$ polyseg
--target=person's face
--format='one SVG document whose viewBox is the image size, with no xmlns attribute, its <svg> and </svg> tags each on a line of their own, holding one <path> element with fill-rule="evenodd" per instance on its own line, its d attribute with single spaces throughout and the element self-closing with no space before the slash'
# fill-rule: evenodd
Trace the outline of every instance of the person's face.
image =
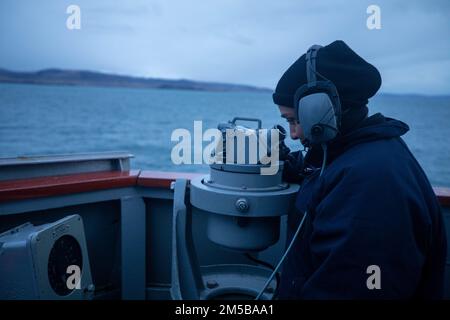
<svg viewBox="0 0 450 320">
<path fill-rule="evenodd" d="M 286 119 L 287 123 L 288 121 L 290 134 L 291 139 L 295 140 L 300 139 L 302 143 L 304 139 L 304 136 L 303 131 L 299 122 L 297 121 L 294 108 L 291 108 L 283 106 L 278 106 L 281 114 L 281 117 L 285 119 Z"/>
</svg>

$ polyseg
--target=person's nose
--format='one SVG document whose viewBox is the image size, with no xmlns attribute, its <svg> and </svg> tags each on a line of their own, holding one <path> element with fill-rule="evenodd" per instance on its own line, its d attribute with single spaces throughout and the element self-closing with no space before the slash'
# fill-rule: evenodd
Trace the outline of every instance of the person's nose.
<svg viewBox="0 0 450 320">
<path fill-rule="evenodd" d="M 298 129 L 297 131 L 297 125 L 290 125 L 290 136 L 292 140 L 296 140 L 300 138 L 300 134 Z"/>
</svg>

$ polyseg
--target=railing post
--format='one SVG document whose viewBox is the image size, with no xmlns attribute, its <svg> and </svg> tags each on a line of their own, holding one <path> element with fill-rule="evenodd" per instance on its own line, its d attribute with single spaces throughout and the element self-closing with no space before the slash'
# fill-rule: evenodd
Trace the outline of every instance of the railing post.
<svg viewBox="0 0 450 320">
<path fill-rule="evenodd" d="M 142 198 L 138 197 L 125 197 L 121 199 L 121 259 L 122 265 L 121 278 L 122 288 L 122 299 L 135 300 L 142 300 L 146 299 L 146 215 L 145 204 Z"/>
</svg>

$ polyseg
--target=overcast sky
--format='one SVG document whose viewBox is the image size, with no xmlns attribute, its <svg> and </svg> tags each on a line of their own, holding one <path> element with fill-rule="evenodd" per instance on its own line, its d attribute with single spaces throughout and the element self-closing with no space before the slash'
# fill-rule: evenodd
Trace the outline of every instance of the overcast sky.
<svg viewBox="0 0 450 320">
<path fill-rule="evenodd" d="M 331 1 L 235 0 L 134 0 L 122 1 L 102 0 L 27 0 L 0 0 L 0 67 L 15 70 L 36 70 L 50 67 L 93 70 L 146 77 L 181 78 L 208 81 L 239 83 L 274 88 L 284 70 L 314 43 L 325 45 L 337 39 L 343 40 L 359 54 L 379 69 L 383 78 L 382 92 L 436 94 L 450 94 L 450 1 L 421 1 L 335 0 Z M 81 7 L 81 30 L 69 30 L 66 26 L 66 9 L 71 3 Z M 366 9 L 372 3 L 381 8 L 381 30 L 369 30 L 366 25 L 367 16 Z"/>
</svg>

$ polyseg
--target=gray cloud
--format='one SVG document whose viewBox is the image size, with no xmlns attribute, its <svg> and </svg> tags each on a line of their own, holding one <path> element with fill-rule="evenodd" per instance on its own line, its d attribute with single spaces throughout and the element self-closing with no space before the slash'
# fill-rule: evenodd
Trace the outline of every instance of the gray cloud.
<svg viewBox="0 0 450 320">
<path fill-rule="evenodd" d="M 358 53 L 379 68 L 383 78 L 382 92 L 408 92 L 434 94 L 450 94 L 450 29 L 448 23 L 450 16 L 450 1 L 361 1 L 357 0 L 317 1 L 222 0 L 208 1 L 160 0 L 156 1 L 64 0 L 43 1 L 1 0 L 0 5 L 0 67 L 23 70 L 34 70 L 49 67 L 91 69 L 133 75 L 178 78 L 188 78 L 209 81 L 233 82 L 273 87 L 284 70 L 313 43 L 326 44 L 338 39 L 344 40 Z M 70 4 L 79 4 L 82 12 L 82 30 L 70 31 L 65 28 L 66 8 Z M 368 30 L 366 26 L 366 7 L 375 3 L 381 7 L 382 30 Z"/>
</svg>

